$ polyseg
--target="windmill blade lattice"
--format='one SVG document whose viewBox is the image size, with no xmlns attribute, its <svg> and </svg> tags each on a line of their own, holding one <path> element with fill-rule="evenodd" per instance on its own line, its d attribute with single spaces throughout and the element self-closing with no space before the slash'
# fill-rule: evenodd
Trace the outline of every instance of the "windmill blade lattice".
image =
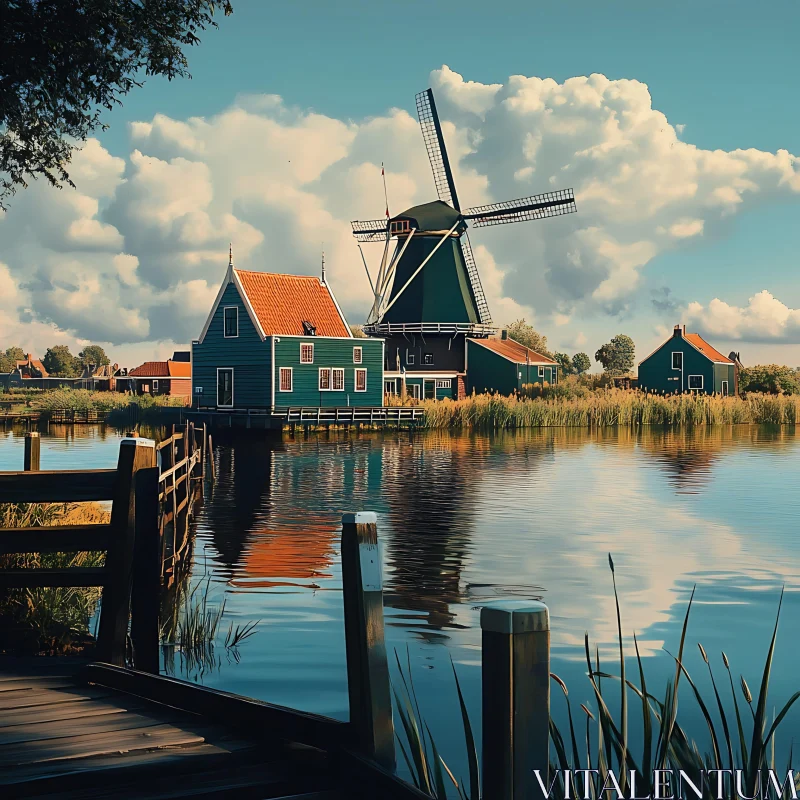
<svg viewBox="0 0 800 800">
<path fill-rule="evenodd" d="M 487 301 L 484 293 L 471 246 L 468 235 L 465 235 L 459 242 L 471 285 L 473 294 L 480 319 L 478 320 L 483 324 L 491 324 L 492 320 Z"/>
<path fill-rule="evenodd" d="M 547 218 L 577 212 L 572 188 L 514 200 L 496 203 L 470 208 L 463 212 L 463 218 L 471 221 L 473 227 L 480 227 Z"/>
<path fill-rule="evenodd" d="M 432 89 L 416 94 L 416 105 L 422 133 L 432 170 L 438 198 L 459 211 L 459 205 L 449 161 L 433 96 Z"/>
<path fill-rule="evenodd" d="M 351 221 L 353 234 L 357 241 L 364 242 L 385 241 L 388 231 L 388 220 Z"/>
</svg>

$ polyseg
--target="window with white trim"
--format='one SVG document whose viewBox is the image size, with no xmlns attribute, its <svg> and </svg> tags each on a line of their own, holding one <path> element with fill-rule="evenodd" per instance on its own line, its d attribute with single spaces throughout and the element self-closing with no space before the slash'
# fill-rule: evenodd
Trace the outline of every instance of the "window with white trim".
<svg viewBox="0 0 800 800">
<path fill-rule="evenodd" d="M 353 363 L 357 364 L 361 364 L 363 361 L 363 348 L 360 346 L 354 346 L 353 349 Z"/>
<path fill-rule="evenodd" d="M 355 392 L 367 392 L 367 369 L 355 369 Z"/>
<path fill-rule="evenodd" d="M 319 391 L 330 391 L 331 387 L 331 372 L 330 368 L 319 368 L 319 378 L 318 385 Z"/>
<path fill-rule="evenodd" d="M 673 351 L 672 354 L 672 369 L 679 370 L 683 369 L 683 353 L 679 351 Z"/>
<path fill-rule="evenodd" d="M 228 307 L 224 307 L 224 338 L 238 338 L 238 307 L 236 306 Z"/>
<path fill-rule="evenodd" d="M 538 369 L 538 377 L 543 378 L 544 378 L 544 368 L 543 366 L 539 366 Z"/>
<path fill-rule="evenodd" d="M 435 389 L 451 389 L 451 379 L 437 379 Z"/>
<path fill-rule="evenodd" d="M 313 364 L 314 358 L 314 345 L 312 344 L 300 343 L 300 364 Z"/>
<path fill-rule="evenodd" d="M 384 380 L 384 394 L 393 396 L 397 395 L 396 381 L 394 379 L 390 380 Z"/>
<path fill-rule="evenodd" d="M 702 390 L 704 387 L 704 379 L 703 375 L 688 375 L 688 386 L 689 390 Z"/>
<path fill-rule="evenodd" d="M 723 396 L 728 396 L 729 394 L 729 381 L 725 380 L 721 382 L 721 392 Z"/>
<path fill-rule="evenodd" d="M 414 365 L 415 363 L 415 354 L 411 353 L 410 354 L 407 350 L 406 361 L 407 365 Z"/>
<path fill-rule="evenodd" d="M 293 391 L 293 371 L 291 367 L 280 367 L 279 372 L 279 390 L 282 392 L 289 392 Z"/>
<path fill-rule="evenodd" d="M 345 370 L 342 368 L 332 368 L 332 387 L 333 391 L 344 391 L 344 376 Z"/>
<path fill-rule="evenodd" d="M 423 353 L 423 365 L 434 365 L 434 353 Z"/>
<path fill-rule="evenodd" d="M 152 393 L 155 394 L 158 392 L 159 388 L 159 381 L 154 379 L 152 382 Z"/>
</svg>

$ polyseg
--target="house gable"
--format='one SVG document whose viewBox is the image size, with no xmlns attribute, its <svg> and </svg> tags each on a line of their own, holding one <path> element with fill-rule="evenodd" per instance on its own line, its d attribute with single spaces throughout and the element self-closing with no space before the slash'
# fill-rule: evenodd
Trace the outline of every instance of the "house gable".
<svg viewBox="0 0 800 800">
<path fill-rule="evenodd" d="M 696 388 L 690 384 L 699 382 L 699 378 L 691 379 L 691 376 L 702 376 L 702 388 L 697 390 L 707 393 L 723 393 L 723 382 L 727 382 L 728 393 L 733 395 L 735 388 L 734 364 L 728 359 L 717 361 L 719 353 L 702 340 L 706 353 L 691 339 L 695 334 L 672 336 L 652 353 L 640 362 L 638 372 L 638 385 L 642 390 L 663 393 L 672 393 L 686 391 Z M 673 369 L 673 354 L 678 352 L 682 353 L 682 369 Z"/>
</svg>

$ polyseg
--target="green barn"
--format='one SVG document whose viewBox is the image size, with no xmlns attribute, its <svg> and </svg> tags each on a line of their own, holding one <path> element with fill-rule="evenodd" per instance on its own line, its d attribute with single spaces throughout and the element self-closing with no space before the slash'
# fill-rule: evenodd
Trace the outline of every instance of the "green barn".
<svg viewBox="0 0 800 800">
<path fill-rule="evenodd" d="M 680 393 L 688 391 L 707 394 L 738 395 L 738 368 L 735 362 L 718 351 L 696 333 L 687 333 L 684 326 L 676 325 L 672 336 L 638 365 L 638 385 L 641 390 L 662 393 Z"/>
<path fill-rule="evenodd" d="M 524 385 L 539 383 L 557 384 L 558 379 L 557 364 L 554 360 L 542 355 L 507 337 L 507 332 L 503 329 L 500 338 L 467 339 L 467 358 L 469 390 L 477 393 L 496 392 L 506 395 L 522 390 Z"/>
<path fill-rule="evenodd" d="M 383 405 L 383 339 L 354 338 L 330 288 L 323 278 L 241 270 L 234 268 L 231 259 L 226 275 L 199 339 L 192 343 L 192 383 L 195 408 L 222 411 L 269 411 L 289 407 L 378 407 Z"/>
</svg>

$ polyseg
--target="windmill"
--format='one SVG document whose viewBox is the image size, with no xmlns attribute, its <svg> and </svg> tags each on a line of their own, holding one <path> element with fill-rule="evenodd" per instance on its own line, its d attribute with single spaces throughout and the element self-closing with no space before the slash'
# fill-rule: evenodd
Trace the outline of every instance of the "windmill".
<svg viewBox="0 0 800 800">
<path fill-rule="evenodd" d="M 432 91 L 428 89 L 416 95 L 417 111 L 439 200 L 414 207 L 390 219 L 351 222 L 357 242 L 384 242 L 383 254 L 375 279 L 366 271 L 375 296 L 364 330 L 374 335 L 409 334 L 458 334 L 486 336 L 495 331 L 467 233 L 468 222 L 474 227 L 506 224 L 563 215 L 576 211 L 573 190 L 569 189 L 463 209 L 458 198 Z M 389 259 L 391 239 L 397 240 L 394 252 Z"/>
</svg>

